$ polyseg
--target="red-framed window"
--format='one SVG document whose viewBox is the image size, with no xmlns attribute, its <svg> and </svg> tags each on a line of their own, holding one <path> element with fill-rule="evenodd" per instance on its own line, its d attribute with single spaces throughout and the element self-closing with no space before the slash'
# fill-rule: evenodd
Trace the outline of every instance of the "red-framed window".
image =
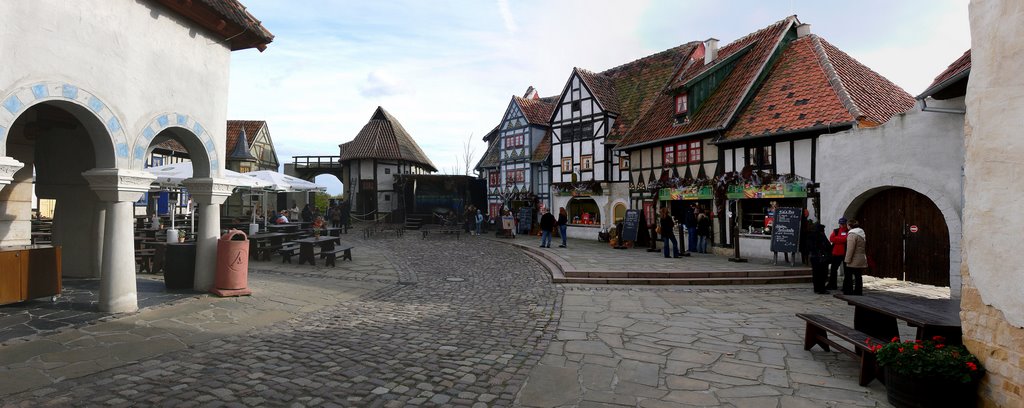
<svg viewBox="0 0 1024 408">
<path fill-rule="evenodd" d="M 664 146 L 663 155 L 663 164 L 667 166 L 671 165 L 676 163 L 675 158 L 675 145 L 668 145 Z"/>
<path fill-rule="evenodd" d="M 689 143 L 688 152 L 688 163 L 700 163 L 702 160 L 702 140 L 696 140 Z"/>
<path fill-rule="evenodd" d="M 494 218 L 496 218 L 501 216 L 500 212 L 501 210 L 502 204 L 498 203 L 490 203 L 488 216 Z"/>
<path fill-rule="evenodd" d="M 506 184 L 521 183 L 525 181 L 525 170 L 507 170 L 506 173 Z"/>
<path fill-rule="evenodd" d="M 489 181 L 489 185 L 492 186 L 496 186 L 500 185 L 500 173 L 497 171 L 491 171 L 488 175 Z"/>
<path fill-rule="evenodd" d="M 688 111 L 688 98 L 686 93 L 675 96 L 675 112 L 677 115 L 684 114 Z"/>
<path fill-rule="evenodd" d="M 525 135 L 519 134 L 520 135 L 505 136 L 505 149 L 520 147 L 524 146 L 525 139 Z"/>
</svg>

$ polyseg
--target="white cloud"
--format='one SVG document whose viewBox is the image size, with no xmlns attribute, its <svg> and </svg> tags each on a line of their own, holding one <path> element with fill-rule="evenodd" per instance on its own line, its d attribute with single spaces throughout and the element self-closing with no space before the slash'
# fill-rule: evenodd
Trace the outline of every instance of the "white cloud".
<svg viewBox="0 0 1024 408">
<path fill-rule="evenodd" d="M 517 25 L 514 17 L 509 6 L 508 0 L 497 0 L 500 15 L 501 15 L 505 28 L 509 33 L 515 33 L 518 29 Z"/>
<path fill-rule="evenodd" d="M 398 95 L 406 91 L 400 82 L 386 73 L 381 71 L 373 71 L 368 74 L 365 82 L 360 85 L 360 94 L 367 98 L 376 98 L 380 97 Z"/>
</svg>

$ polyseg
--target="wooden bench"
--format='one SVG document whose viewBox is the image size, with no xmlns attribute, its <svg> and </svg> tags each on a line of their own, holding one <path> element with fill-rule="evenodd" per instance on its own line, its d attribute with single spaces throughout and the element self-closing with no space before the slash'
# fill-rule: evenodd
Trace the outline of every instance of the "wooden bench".
<svg viewBox="0 0 1024 408">
<path fill-rule="evenodd" d="M 831 319 L 820 315 L 796 313 L 797 317 L 807 322 L 804 343 L 804 349 L 809 350 L 818 344 L 824 351 L 831 351 L 830 346 L 859 360 L 860 364 L 859 384 L 864 387 L 877 377 L 877 364 L 874 353 L 871 349 L 872 345 L 886 344 L 886 342 L 869 335 Z M 853 348 L 845 347 L 827 336 L 830 332 L 836 337 L 852 344 Z"/>
<path fill-rule="evenodd" d="M 291 263 L 291 257 L 296 255 L 300 248 L 298 245 L 284 245 L 277 251 L 282 257 L 282 263 Z"/>
<path fill-rule="evenodd" d="M 327 256 L 325 263 L 325 266 L 336 266 L 335 262 L 338 254 L 342 254 L 341 259 L 344 260 L 346 259 L 352 261 L 351 250 L 354 246 L 348 246 L 336 245 L 334 248 L 326 251 L 321 251 L 321 254 L 326 254 Z"/>
<path fill-rule="evenodd" d="M 144 271 L 148 273 L 153 273 L 153 259 L 155 255 L 155 249 L 140 249 L 135 251 L 135 259 L 139 266 L 139 273 L 142 273 Z"/>
</svg>

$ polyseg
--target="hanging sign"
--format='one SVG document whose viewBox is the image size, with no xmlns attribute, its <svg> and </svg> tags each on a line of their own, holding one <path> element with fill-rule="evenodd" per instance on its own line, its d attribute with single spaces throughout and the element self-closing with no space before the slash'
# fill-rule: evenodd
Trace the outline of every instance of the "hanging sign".
<svg viewBox="0 0 1024 408">
<path fill-rule="evenodd" d="M 659 191 L 659 200 L 665 201 L 670 200 L 707 200 L 713 198 L 713 193 L 712 186 L 708 185 L 703 186 L 688 186 L 676 188 L 664 188 Z"/>
<path fill-rule="evenodd" d="M 909 231 L 912 233 L 916 233 L 920 230 L 919 229 L 917 225 L 912 225 L 909 227 Z"/>
<path fill-rule="evenodd" d="M 728 199 L 773 198 L 796 198 L 807 197 L 806 184 L 797 182 L 799 183 L 777 183 L 763 184 L 759 186 L 755 186 L 751 184 L 733 185 L 728 185 L 726 195 Z"/>
</svg>

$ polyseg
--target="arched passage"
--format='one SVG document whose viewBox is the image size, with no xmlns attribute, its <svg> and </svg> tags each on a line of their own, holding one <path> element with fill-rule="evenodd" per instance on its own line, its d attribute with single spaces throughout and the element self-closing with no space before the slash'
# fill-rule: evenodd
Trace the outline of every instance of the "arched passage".
<svg viewBox="0 0 1024 408">
<path fill-rule="evenodd" d="M 859 220 L 868 237 L 868 254 L 875 264 L 868 274 L 881 277 L 888 277 L 939 286 L 950 286 L 950 243 L 949 228 L 938 206 L 928 197 L 912 189 L 903 187 L 883 187 L 870 190 L 856 200 L 857 207 L 852 206 L 846 214 L 852 214 Z"/>
</svg>

